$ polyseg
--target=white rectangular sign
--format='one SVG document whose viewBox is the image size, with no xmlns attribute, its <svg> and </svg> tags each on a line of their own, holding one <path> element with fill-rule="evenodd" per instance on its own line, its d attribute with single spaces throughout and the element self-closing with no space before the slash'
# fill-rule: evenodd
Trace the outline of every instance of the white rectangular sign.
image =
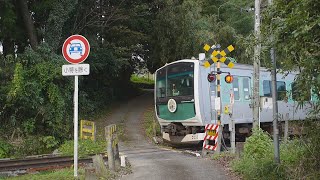
<svg viewBox="0 0 320 180">
<path fill-rule="evenodd" d="M 220 103 L 221 105 L 221 101 L 220 97 L 216 97 L 215 100 L 215 110 L 221 110 Z"/>
<path fill-rule="evenodd" d="M 72 76 L 85 75 L 89 75 L 90 71 L 90 67 L 89 64 L 71 64 L 69 65 L 63 65 L 62 68 L 62 75 L 65 76 Z"/>
</svg>

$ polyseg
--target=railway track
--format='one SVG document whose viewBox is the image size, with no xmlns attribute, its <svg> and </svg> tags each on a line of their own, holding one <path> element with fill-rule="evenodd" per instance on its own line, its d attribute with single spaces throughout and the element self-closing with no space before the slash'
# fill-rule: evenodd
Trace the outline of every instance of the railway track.
<svg viewBox="0 0 320 180">
<path fill-rule="evenodd" d="M 64 168 L 65 167 L 69 167 L 73 165 L 73 156 L 49 156 L 47 157 L 37 157 L 21 159 L 0 160 L 0 172 L 17 171 L 19 170 L 36 171 Z M 93 162 L 91 157 L 88 158 L 82 158 L 78 160 L 79 164 L 85 164 Z M 105 160 L 107 160 L 107 157 L 104 157 Z"/>
<path fill-rule="evenodd" d="M 201 147 L 197 147 L 193 146 L 194 147 L 188 146 L 175 148 L 164 146 L 163 147 L 157 146 L 143 145 L 141 146 L 135 146 L 128 148 L 120 148 L 122 149 L 121 153 L 122 155 L 133 156 L 137 156 L 151 154 L 158 154 L 174 152 L 185 153 L 194 156 L 200 156 L 201 152 Z"/>
</svg>

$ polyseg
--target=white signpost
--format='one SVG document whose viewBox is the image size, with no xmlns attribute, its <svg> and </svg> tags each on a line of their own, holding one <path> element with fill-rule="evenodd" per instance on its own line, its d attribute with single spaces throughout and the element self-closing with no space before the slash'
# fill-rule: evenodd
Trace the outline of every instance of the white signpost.
<svg viewBox="0 0 320 180">
<path fill-rule="evenodd" d="M 77 169 L 78 171 L 78 76 L 81 75 L 89 75 L 90 71 L 90 67 L 89 64 L 78 64 L 80 63 L 84 61 L 85 61 L 89 54 L 90 50 L 90 46 L 88 40 L 84 37 L 80 35 L 73 35 L 68 38 L 65 41 L 62 48 L 62 53 L 64 57 L 69 63 L 74 64 L 72 65 L 63 65 L 62 68 L 62 75 L 65 76 L 75 76 L 74 100 L 74 177 L 78 177 Z"/>
</svg>

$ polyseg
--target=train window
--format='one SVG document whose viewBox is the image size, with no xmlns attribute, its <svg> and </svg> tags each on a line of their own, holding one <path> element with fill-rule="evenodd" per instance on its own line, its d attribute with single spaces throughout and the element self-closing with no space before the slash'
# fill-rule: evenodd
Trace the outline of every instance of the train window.
<svg viewBox="0 0 320 180">
<path fill-rule="evenodd" d="M 165 77 L 166 71 L 165 73 L 166 69 L 164 68 L 162 69 L 157 72 L 156 81 L 157 82 L 156 85 L 157 85 L 156 90 L 156 94 L 158 98 L 162 98 L 166 96 L 166 86 Z"/>
<path fill-rule="evenodd" d="M 277 100 L 285 100 L 286 98 L 286 86 L 285 82 L 281 81 L 277 81 L 277 98 L 278 96 Z"/>
<path fill-rule="evenodd" d="M 167 76 L 167 96 L 189 96 L 194 94 L 194 90 L 193 86 L 194 80 L 194 64 L 192 63 L 178 63 L 180 64 L 170 66 L 168 67 Z"/>
<path fill-rule="evenodd" d="M 238 77 L 234 76 L 233 83 L 232 81 L 234 96 L 234 100 L 240 100 L 239 84 L 239 81 Z"/>
<path fill-rule="evenodd" d="M 250 98 L 250 88 L 249 83 L 250 85 L 250 81 L 249 77 L 243 77 L 242 81 L 243 85 L 243 90 L 244 100 L 249 100 Z"/>
<path fill-rule="evenodd" d="M 269 97 L 273 96 L 271 94 L 271 85 L 270 81 L 266 80 L 264 80 L 263 83 L 263 92 L 264 96 Z"/>
<path fill-rule="evenodd" d="M 277 81 L 277 96 L 278 94 L 277 100 L 284 100 L 286 97 L 286 87 L 285 82 L 281 81 Z M 267 80 L 264 80 L 263 83 L 263 92 L 264 96 L 268 97 L 272 97 L 271 90 L 271 81 Z"/>
<path fill-rule="evenodd" d="M 297 83 L 293 83 L 291 84 L 292 90 L 292 99 L 295 101 L 310 101 L 311 99 L 311 92 L 309 91 L 304 91 L 306 90 L 301 91 L 298 86 Z"/>
</svg>

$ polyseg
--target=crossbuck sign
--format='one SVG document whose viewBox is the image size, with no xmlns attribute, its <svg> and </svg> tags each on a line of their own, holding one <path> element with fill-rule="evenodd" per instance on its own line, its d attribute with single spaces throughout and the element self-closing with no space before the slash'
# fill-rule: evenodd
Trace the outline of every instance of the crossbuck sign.
<svg viewBox="0 0 320 180">
<path fill-rule="evenodd" d="M 225 63 L 229 68 L 233 68 L 234 64 L 235 63 L 233 63 L 225 57 L 227 54 L 234 50 L 234 47 L 232 45 L 228 46 L 225 50 L 221 51 L 218 51 L 211 47 L 207 44 L 204 46 L 204 50 L 205 50 L 210 54 L 212 55 L 212 58 L 204 63 L 204 65 L 207 69 L 209 67 L 214 63 L 215 63 L 219 61 Z"/>
</svg>

